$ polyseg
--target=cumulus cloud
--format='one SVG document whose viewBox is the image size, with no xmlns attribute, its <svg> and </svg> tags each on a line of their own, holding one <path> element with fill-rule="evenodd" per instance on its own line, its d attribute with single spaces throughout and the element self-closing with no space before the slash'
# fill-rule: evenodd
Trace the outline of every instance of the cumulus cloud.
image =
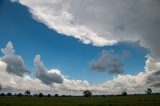
<svg viewBox="0 0 160 106">
<path fill-rule="evenodd" d="M 105 81 L 104 83 L 100 84 L 92 84 L 85 80 L 78 80 L 70 79 L 70 78 L 63 75 L 62 75 L 60 71 L 56 69 L 47 70 L 40 59 L 40 57 L 38 54 L 35 58 L 35 62 L 34 60 L 36 73 L 36 78 L 34 78 L 28 75 L 19 75 L 17 71 L 16 74 L 11 74 L 7 71 L 8 63 L 3 61 L 2 61 L 5 56 L 11 56 L 15 55 L 15 51 L 11 42 L 9 42 L 6 48 L 2 49 L 2 52 L 6 55 L 0 59 L 0 85 L 2 85 L 2 91 L 4 88 L 8 89 L 8 88 L 13 90 L 14 89 L 19 91 L 17 92 L 22 91 L 28 89 L 33 91 L 34 92 L 44 92 L 49 93 L 51 92 L 63 94 L 70 94 L 81 95 L 83 91 L 87 89 L 93 91 L 95 95 L 96 94 L 115 94 L 120 93 L 122 89 L 127 89 L 127 92 L 133 93 L 134 90 L 134 92 L 143 91 L 143 90 L 145 86 L 146 76 L 148 76 L 147 71 L 145 72 L 147 73 L 140 72 L 137 76 L 125 75 L 120 75 L 116 76 L 111 80 Z M 121 53 L 122 58 L 123 57 L 127 56 L 128 53 L 125 51 Z M 151 60 L 151 59 L 147 61 L 147 64 L 152 61 Z M 18 65 L 14 65 L 14 67 L 16 66 Z M 20 69 L 19 73 L 21 73 Z"/>
<path fill-rule="evenodd" d="M 7 43 L 6 48 L 1 49 L 1 50 L 4 55 L 1 59 L 1 61 L 5 62 L 7 64 L 6 69 L 7 72 L 10 73 L 15 74 L 19 76 L 23 76 L 26 72 L 30 72 L 29 71 L 25 65 L 23 60 L 21 56 L 16 55 L 15 52 L 12 42 L 8 42 L 8 45 Z"/>
<path fill-rule="evenodd" d="M 74 37 L 87 44 L 90 43 L 97 46 L 112 45 L 118 42 L 128 41 L 131 42 L 138 41 L 142 47 L 148 48 L 151 52 L 148 57 L 153 59 L 155 63 L 146 64 L 147 71 L 160 71 L 158 70 L 151 70 L 157 67 L 153 67 L 149 70 L 148 70 L 150 66 L 159 62 L 160 54 L 159 46 L 160 44 L 159 40 L 160 38 L 159 34 L 160 32 L 160 16 L 159 12 L 160 8 L 160 4 L 159 0 L 132 0 L 134 1 L 128 0 L 89 0 L 51 0 L 53 1 L 47 0 L 44 1 L 40 0 L 19 0 L 19 3 L 28 7 L 33 16 L 34 19 L 38 21 L 43 23 L 50 28 L 60 33 L 65 35 Z M 149 61 L 150 59 L 146 60 Z M 105 67 L 100 67 L 103 68 Z"/>
<path fill-rule="evenodd" d="M 114 51 L 109 51 L 103 50 L 100 54 L 100 56 L 96 59 L 92 60 L 91 64 L 90 65 L 90 66 L 92 70 L 103 71 L 108 71 L 110 73 L 114 73 L 119 74 L 124 72 L 123 69 L 124 64 L 123 61 L 124 57 L 128 56 L 129 52 L 128 54 L 128 51 L 124 50 L 126 51 L 123 51 L 118 55 L 115 54 Z"/>
<path fill-rule="evenodd" d="M 7 64 L 5 62 L 1 61 L 0 62 L 0 85 L 2 85 L 2 91 L 4 87 L 5 88 L 9 88 L 16 89 L 22 89 L 24 90 L 28 89 L 35 90 L 44 89 L 48 89 L 48 87 L 41 83 L 41 81 L 37 79 L 32 79 L 30 76 L 26 75 L 22 76 L 24 77 L 18 76 L 16 74 L 12 74 L 8 73 L 6 69 L 7 69 Z"/>
<path fill-rule="evenodd" d="M 55 70 L 48 71 L 43 64 L 40 59 L 40 55 L 37 55 L 34 60 L 35 67 L 36 73 L 36 78 L 40 79 L 44 84 L 51 85 L 54 83 L 62 84 L 63 83 L 63 79 L 62 76 L 61 76 L 59 71 L 53 71 Z"/>
</svg>

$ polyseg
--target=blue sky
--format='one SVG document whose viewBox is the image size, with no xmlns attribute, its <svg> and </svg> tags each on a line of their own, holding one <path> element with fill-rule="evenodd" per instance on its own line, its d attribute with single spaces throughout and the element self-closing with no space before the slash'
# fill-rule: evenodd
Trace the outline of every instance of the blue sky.
<svg viewBox="0 0 160 106">
<path fill-rule="evenodd" d="M 12 41 L 17 54 L 22 56 L 25 62 L 26 66 L 33 70 L 34 64 L 33 62 L 35 55 L 40 54 L 45 65 L 49 69 L 53 68 L 58 69 L 65 75 L 72 79 L 86 80 L 92 83 L 98 84 L 108 80 L 112 79 L 115 74 L 110 74 L 107 72 L 99 72 L 91 70 L 89 65 L 92 59 L 97 58 L 102 50 L 113 50 L 117 54 L 126 49 L 129 53 L 129 56 L 124 60 L 124 64 L 125 64 L 123 68 L 125 72 L 124 74 L 128 74 L 135 75 L 140 72 L 144 70 L 145 63 L 148 50 L 141 47 L 138 42 L 131 42 L 133 43 L 125 42 L 121 42 L 115 45 L 111 46 L 104 46 L 100 47 L 98 46 L 94 46 L 91 44 L 84 44 L 77 39 L 70 37 L 62 35 L 51 29 L 50 29 L 45 25 L 33 19 L 31 14 L 28 10 L 28 8 L 24 6 L 17 3 L 12 3 L 8 0 L 1 0 L 0 3 L 0 48 L 4 48 L 8 41 Z M 2 56 L 2 52 L 0 55 Z"/>
</svg>

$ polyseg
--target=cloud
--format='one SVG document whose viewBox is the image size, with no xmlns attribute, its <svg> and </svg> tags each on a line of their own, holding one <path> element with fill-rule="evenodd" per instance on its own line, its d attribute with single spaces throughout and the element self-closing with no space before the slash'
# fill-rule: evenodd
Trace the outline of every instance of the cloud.
<svg viewBox="0 0 160 106">
<path fill-rule="evenodd" d="M 122 61 L 124 58 L 124 57 L 128 56 L 129 53 L 126 50 L 121 52 L 119 55 L 116 55 L 113 51 L 109 51 L 103 50 L 100 54 L 100 56 L 96 59 L 92 60 L 90 66 L 92 70 L 103 71 L 108 71 L 110 73 L 114 73 L 118 74 L 123 73 L 123 67 L 124 65 Z"/>
<path fill-rule="evenodd" d="M 160 87 L 160 71 L 158 71 L 151 73 L 147 78 L 146 82 L 148 83 L 146 84 L 150 84 L 150 86 L 158 88 Z"/>
<path fill-rule="evenodd" d="M 70 36 L 78 39 L 86 44 L 91 43 L 97 46 L 112 45 L 118 42 L 128 41 L 129 42 L 139 41 L 140 45 L 150 50 L 151 52 L 148 57 L 153 59 L 155 63 L 150 63 L 145 66 L 148 71 L 160 71 L 151 69 L 156 69 L 156 66 L 149 70 L 150 65 L 155 64 L 160 61 L 160 52 L 159 48 L 160 42 L 159 43 L 160 35 L 159 37 L 160 29 L 160 16 L 159 12 L 160 8 L 160 4 L 159 0 L 133 0 L 135 1 L 127 0 L 70 0 L 51 0 L 53 1 L 47 0 L 44 1 L 40 0 L 19 0 L 19 3 L 28 7 L 30 12 L 32 13 L 34 19 L 44 24 L 50 28 L 64 35 Z M 105 68 L 101 66 L 102 70 Z M 151 82 L 154 83 L 156 82 Z"/>
<path fill-rule="evenodd" d="M 51 85 L 54 83 L 62 84 L 63 83 L 63 79 L 62 76 L 61 76 L 59 71 L 54 72 L 54 70 L 50 71 L 47 70 L 43 64 L 40 59 L 40 55 L 37 55 L 34 60 L 35 67 L 36 73 L 36 78 L 40 79 L 44 84 Z"/>
<path fill-rule="evenodd" d="M 90 83 L 86 80 L 80 80 L 70 79 L 70 78 L 63 75 L 61 73 L 58 69 L 55 69 L 47 70 L 40 59 L 40 55 L 36 55 L 34 63 L 35 63 L 35 69 L 36 73 L 35 78 L 30 76 L 30 74 L 27 75 L 23 74 L 22 76 L 17 73 L 21 73 L 21 71 L 20 70 L 13 74 L 7 71 L 8 64 L 0 59 L 0 86 L 1 84 L 3 88 L 2 90 L 6 89 L 10 89 L 15 92 L 19 92 L 28 89 L 35 93 L 38 92 L 54 93 L 65 94 L 69 94 L 82 95 L 82 91 L 86 90 L 86 89 L 90 90 L 94 92 L 94 94 L 116 94 L 120 93 L 122 89 L 126 89 L 128 93 L 139 92 L 143 92 L 144 88 L 145 86 L 146 88 L 146 84 L 145 82 L 148 75 L 147 72 L 142 72 L 135 76 L 129 75 L 120 75 L 116 76 L 111 80 L 105 81 L 104 83 L 100 84 L 92 84 Z M 3 58 L 6 56 L 11 56 L 15 55 L 15 51 L 11 42 L 7 43 L 7 47 L 1 50 L 5 55 Z M 123 51 L 119 54 L 123 57 L 124 57 L 128 55 L 127 51 Z M 148 59 L 146 64 L 150 64 L 151 60 L 152 61 L 151 57 L 149 61 Z M 11 62 L 16 62 L 18 61 L 13 61 L 16 59 L 12 59 L 14 60 Z M 15 68 L 18 65 L 14 65 Z"/>
<path fill-rule="evenodd" d="M 24 74 L 29 72 L 29 70 L 27 69 L 21 56 L 16 55 L 15 52 L 12 42 L 8 42 L 8 45 L 7 43 L 6 48 L 1 49 L 1 50 L 4 55 L 1 59 L 1 61 L 5 62 L 7 64 L 6 69 L 7 72 L 10 73 L 15 74 L 22 77 Z"/>
<path fill-rule="evenodd" d="M 158 0 L 150 1 L 152 0 L 137 0 L 133 1 L 123 0 L 100 0 L 102 1 L 96 0 L 59 0 L 60 1 L 55 0 L 49 1 L 51 0 L 40 1 L 42 0 L 33 0 L 35 1 L 27 0 L 19 0 L 19 3 L 28 7 L 34 18 L 36 20 L 43 23 L 50 28 L 60 33 L 80 39 L 83 43 L 91 43 L 98 46 L 115 44 L 116 42 L 123 41 L 135 41 L 139 40 L 141 45 L 147 48 L 151 49 L 155 49 L 155 53 L 152 53 L 155 55 L 160 52 L 154 48 L 158 46 L 160 41 L 156 38 L 159 38 L 160 18 L 159 12 L 160 8 L 160 4 Z"/>
</svg>

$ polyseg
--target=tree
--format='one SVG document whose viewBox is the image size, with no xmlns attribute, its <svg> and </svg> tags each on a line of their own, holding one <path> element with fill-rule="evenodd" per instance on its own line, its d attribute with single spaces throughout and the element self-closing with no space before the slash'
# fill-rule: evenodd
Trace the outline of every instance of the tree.
<svg viewBox="0 0 160 106">
<path fill-rule="evenodd" d="M 25 93 L 26 96 L 30 96 L 30 91 L 28 90 L 26 90 Z"/>
<path fill-rule="evenodd" d="M 39 93 L 38 97 L 39 95 L 39 97 L 43 97 L 43 93 Z"/>
<path fill-rule="evenodd" d="M 46 95 L 49 97 L 51 97 L 51 94 Z"/>
<path fill-rule="evenodd" d="M 87 90 L 83 92 L 83 94 L 85 97 L 89 97 L 92 96 L 92 92 L 88 90 Z"/>
<path fill-rule="evenodd" d="M 58 97 L 60 95 L 56 94 L 55 93 L 55 97 Z"/>
<path fill-rule="evenodd" d="M 147 90 L 145 91 L 147 95 L 151 95 L 152 93 L 152 89 L 151 88 L 147 88 Z"/>
<path fill-rule="evenodd" d="M 6 96 L 5 93 L 1 93 L 0 96 Z"/>
<path fill-rule="evenodd" d="M 120 94 L 123 96 L 127 96 L 127 92 L 125 91 Z"/>
<path fill-rule="evenodd" d="M 7 96 L 12 96 L 12 94 L 11 93 L 7 93 Z"/>
<path fill-rule="evenodd" d="M 22 97 L 23 95 L 24 94 L 20 93 L 16 95 L 19 97 Z"/>
</svg>

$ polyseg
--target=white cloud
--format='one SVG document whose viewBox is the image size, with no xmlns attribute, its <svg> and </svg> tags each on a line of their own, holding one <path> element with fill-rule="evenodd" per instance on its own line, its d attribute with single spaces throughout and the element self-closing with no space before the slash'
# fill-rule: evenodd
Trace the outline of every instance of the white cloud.
<svg viewBox="0 0 160 106">
<path fill-rule="evenodd" d="M 160 59 L 159 61 L 160 53 L 159 47 L 160 43 L 159 41 L 160 25 L 160 16 L 159 12 L 160 8 L 160 4 L 159 0 L 133 0 L 135 1 L 127 0 L 44 0 L 46 1 L 40 0 L 19 0 L 19 3 L 28 7 L 34 18 L 38 21 L 43 23 L 50 28 L 60 33 L 65 35 L 74 37 L 78 39 L 87 44 L 90 43 L 97 46 L 112 45 L 118 42 L 125 41 L 139 41 L 141 46 L 147 48 L 152 52 L 148 56 L 148 58 L 146 62 L 145 71 L 138 74 L 137 76 L 123 75 L 115 77 L 113 80 L 108 81 L 101 85 L 94 86 L 86 84 L 81 81 L 70 80 L 67 82 L 71 84 L 70 88 L 83 89 L 81 88 L 91 89 L 106 90 L 110 89 L 112 91 L 121 88 L 122 84 L 123 86 L 129 89 L 133 89 L 142 86 L 147 86 L 145 82 L 148 75 L 152 75 L 152 72 L 156 72 L 159 71 L 159 65 Z M 78 88 L 77 87 L 77 85 L 81 86 Z M 150 82 L 151 84 L 155 82 Z M 62 86 L 67 86 L 66 84 Z M 64 81 L 65 84 L 65 78 Z"/>
<path fill-rule="evenodd" d="M 50 28 L 56 31 L 65 35 L 74 37 L 80 39 L 84 43 L 91 43 L 96 46 L 111 45 L 120 42 L 127 41 L 131 42 L 135 41 L 139 41 L 141 46 L 147 48 L 151 51 L 148 61 L 151 61 L 150 58 L 153 58 L 154 61 L 146 65 L 146 69 L 153 68 L 148 71 L 158 71 L 154 62 L 159 61 L 160 53 L 159 47 L 160 43 L 159 41 L 160 37 L 159 38 L 160 28 L 160 16 L 159 12 L 160 8 L 160 4 L 159 0 L 136 0 L 132 1 L 128 0 L 74 0 L 51 0 L 53 1 L 47 0 L 44 1 L 40 0 L 19 0 L 19 3 L 28 7 L 34 18 L 38 21 L 43 23 Z"/>
</svg>

